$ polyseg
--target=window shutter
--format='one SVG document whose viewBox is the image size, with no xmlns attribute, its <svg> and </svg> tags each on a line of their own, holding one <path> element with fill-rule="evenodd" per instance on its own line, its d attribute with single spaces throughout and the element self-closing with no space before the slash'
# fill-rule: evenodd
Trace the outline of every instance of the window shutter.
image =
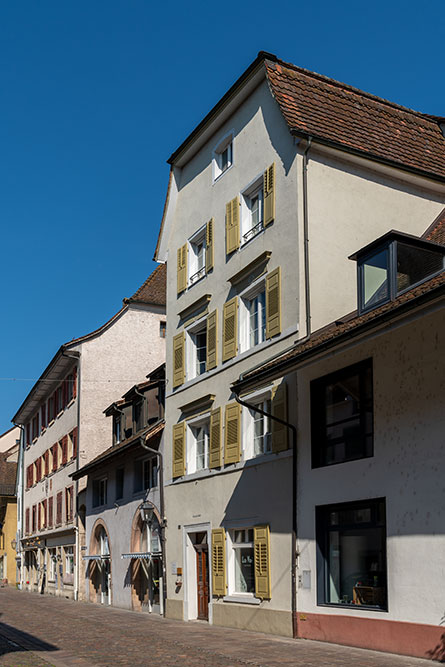
<svg viewBox="0 0 445 667">
<path fill-rule="evenodd" d="M 30 520 L 29 522 L 30 516 L 30 512 L 29 508 L 26 508 L 25 513 L 25 534 L 29 534 L 30 530 L 30 525 L 29 527 Z"/>
<path fill-rule="evenodd" d="M 269 525 L 265 526 L 258 526 L 254 527 L 254 558 L 255 580 L 255 596 L 262 599 L 271 599 L 270 568 L 270 542 Z"/>
<path fill-rule="evenodd" d="M 53 464 L 52 468 L 53 472 L 57 470 L 58 466 L 58 447 L 57 443 L 52 446 L 52 454 Z"/>
<path fill-rule="evenodd" d="M 184 332 L 182 332 L 173 337 L 173 386 L 174 388 L 183 384 L 185 377 L 185 361 L 184 357 L 185 347 L 185 336 Z"/>
<path fill-rule="evenodd" d="M 179 294 L 185 290 L 187 286 L 187 251 L 188 253 L 187 243 L 177 249 L 177 293 Z"/>
<path fill-rule="evenodd" d="M 237 403 L 233 403 L 226 406 L 225 413 L 225 443 L 224 464 L 237 463 L 240 459 L 241 443 L 241 431 L 240 427 L 241 423 L 241 406 Z"/>
<path fill-rule="evenodd" d="M 209 467 L 212 468 L 220 467 L 222 464 L 222 440 L 221 436 L 222 434 L 221 429 L 222 425 L 221 418 L 221 407 L 211 411 L 210 420 L 210 435 L 209 458 Z"/>
<path fill-rule="evenodd" d="M 236 296 L 224 304 L 223 313 L 223 351 L 222 360 L 226 361 L 236 356 L 237 350 L 237 330 L 238 326 L 237 322 L 238 308 L 238 301 Z"/>
<path fill-rule="evenodd" d="M 273 271 L 266 276 L 266 338 L 271 338 L 281 333 L 281 271 L 279 266 Z"/>
<path fill-rule="evenodd" d="M 75 427 L 72 433 L 72 446 L 73 448 L 72 453 L 72 457 L 74 460 L 77 456 L 78 438 L 78 427 Z"/>
<path fill-rule="evenodd" d="M 264 196 L 264 226 L 268 225 L 275 219 L 275 163 L 274 163 L 265 170 L 263 178 Z"/>
<path fill-rule="evenodd" d="M 50 497 L 48 500 L 48 527 L 52 527 L 53 523 L 53 497 Z"/>
<path fill-rule="evenodd" d="M 185 475 L 185 445 L 186 425 L 184 421 L 173 426 L 173 478 L 179 477 Z"/>
<path fill-rule="evenodd" d="M 214 261 L 214 219 L 212 218 L 207 222 L 206 231 L 206 273 L 213 269 Z"/>
<path fill-rule="evenodd" d="M 62 492 L 58 492 L 56 498 L 56 524 L 58 525 L 62 523 L 62 507 L 63 501 Z"/>
<path fill-rule="evenodd" d="M 215 310 L 207 316 L 207 347 L 206 370 L 210 370 L 216 367 L 218 362 L 217 357 L 217 346 L 218 342 L 217 337 L 217 329 L 218 323 L 217 310 Z"/>
<path fill-rule="evenodd" d="M 225 550 L 225 543 L 226 541 L 224 528 L 217 528 L 212 530 L 212 594 L 215 596 L 224 596 L 226 593 L 226 573 Z"/>
<path fill-rule="evenodd" d="M 272 409 L 272 415 L 283 420 L 287 420 L 287 386 L 284 381 L 272 390 L 272 401 L 271 405 Z M 271 420 L 272 446 L 272 452 L 278 452 L 288 450 L 288 427 L 273 420 Z"/>
<path fill-rule="evenodd" d="M 38 505 L 38 530 L 41 530 L 42 524 L 42 507 L 40 502 Z"/>
<path fill-rule="evenodd" d="M 239 198 L 238 196 L 226 204 L 226 254 L 229 254 L 238 249 L 240 241 L 239 209 Z"/>
</svg>

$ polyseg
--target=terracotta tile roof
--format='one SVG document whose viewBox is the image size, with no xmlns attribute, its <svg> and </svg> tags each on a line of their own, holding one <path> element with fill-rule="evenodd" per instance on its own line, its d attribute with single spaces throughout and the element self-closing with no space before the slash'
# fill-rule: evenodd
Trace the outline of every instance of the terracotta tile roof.
<svg viewBox="0 0 445 667">
<path fill-rule="evenodd" d="M 152 439 L 163 431 L 165 424 L 164 419 L 146 429 L 142 430 L 117 444 L 109 448 L 97 456 L 84 466 L 70 475 L 75 480 L 79 479 L 87 474 L 98 465 L 128 449 L 132 446 L 137 444 L 141 437 L 144 437 L 145 442 Z"/>
<path fill-rule="evenodd" d="M 382 99 L 352 87 L 277 59 L 265 59 L 266 71 L 271 90 L 291 131 L 310 135 L 318 139 L 352 150 L 367 154 L 381 160 L 399 164 L 403 167 L 422 171 L 441 178 L 445 178 L 445 139 L 438 123 L 445 119 L 417 112 Z"/>
<path fill-rule="evenodd" d="M 445 245 L 445 208 L 434 221 L 424 234 L 422 237 L 429 241 L 433 241 L 440 244 Z"/>
<path fill-rule="evenodd" d="M 440 296 L 445 295 L 445 270 L 440 274 L 405 292 L 395 299 L 360 316 L 355 312 L 313 333 L 309 339 L 301 344 L 297 342 L 291 350 L 253 370 L 244 374 L 243 379 L 235 382 L 233 386 L 239 390 L 243 390 L 243 385 L 253 380 L 258 380 L 262 377 L 272 373 L 276 378 L 289 371 L 293 364 L 298 362 L 300 357 L 306 357 L 310 352 L 317 353 L 322 347 L 335 345 L 350 335 L 358 334 L 365 330 L 378 325 L 388 317 L 394 317 L 410 308 L 414 307 L 424 298 Z"/>
<path fill-rule="evenodd" d="M 166 302 L 166 264 L 160 264 L 150 275 L 140 288 L 129 299 L 124 299 L 124 303 L 145 303 L 165 306 Z"/>
</svg>

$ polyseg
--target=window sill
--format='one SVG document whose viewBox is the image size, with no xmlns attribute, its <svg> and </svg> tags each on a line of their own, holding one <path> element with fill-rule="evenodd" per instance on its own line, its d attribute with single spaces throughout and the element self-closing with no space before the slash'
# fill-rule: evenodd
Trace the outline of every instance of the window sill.
<svg viewBox="0 0 445 667">
<path fill-rule="evenodd" d="M 254 597 L 253 594 L 234 594 L 228 595 L 223 597 L 223 602 L 236 603 L 248 604 L 253 605 L 260 605 L 261 603 L 260 599 Z"/>
<path fill-rule="evenodd" d="M 388 613 L 390 609 L 368 605 L 361 605 L 341 603 L 318 603 L 317 606 L 327 608 L 338 608 L 344 610 L 352 610 L 374 612 L 384 613 Z"/>
<path fill-rule="evenodd" d="M 214 185 L 221 180 L 222 177 L 233 168 L 233 163 L 234 165 L 233 161 L 230 166 L 213 178 L 212 182 L 212 186 Z"/>
</svg>

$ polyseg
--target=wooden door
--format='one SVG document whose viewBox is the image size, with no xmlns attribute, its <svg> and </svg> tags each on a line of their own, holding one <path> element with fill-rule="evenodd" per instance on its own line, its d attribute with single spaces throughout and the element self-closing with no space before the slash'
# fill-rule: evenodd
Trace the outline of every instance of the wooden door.
<svg viewBox="0 0 445 667">
<path fill-rule="evenodd" d="M 197 586 L 198 608 L 198 619 L 204 620 L 208 620 L 209 585 L 208 566 L 208 549 L 207 545 L 195 545 L 197 570 Z"/>
</svg>

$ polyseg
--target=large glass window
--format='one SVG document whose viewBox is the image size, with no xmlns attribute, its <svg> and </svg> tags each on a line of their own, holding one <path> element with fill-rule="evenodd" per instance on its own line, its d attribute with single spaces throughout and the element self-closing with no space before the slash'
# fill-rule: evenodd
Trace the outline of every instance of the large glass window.
<svg viewBox="0 0 445 667">
<path fill-rule="evenodd" d="M 237 529 L 231 532 L 234 561 L 234 593 L 255 593 L 254 549 L 254 544 L 253 529 Z"/>
<path fill-rule="evenodd" d="M 385 499 L 378 499 L 320 507 L 316 509 L 317 535 L 317 561 L 318 583 L 317 592 L 318 604 L 351 605 L 387 609 L 386 552 L 386 530 Z"/>
<path fill-rule="evenodd" d="M 363 308 L 366 309 L 374 306 L 381 302 L 388 300 L 389 296 L 389 252 L 387 247 L 385 249 L 363 261 Z"/>
<path fill-rule="evenodd" d="M 265 301 L 265 291 L 262 291 L 249 301 L 249 337 L 250 347 L 253 347 L 265 340 L 266 326 Z"/>
<path fill-rule="evenodd" d="M 420 282 L 426 278 L 442 270 L 444 266 L 444 261 L 443 254 L 425 249 L 411 246 L 397 241 L 397 294 Z"/>
<path fill-rule="evenodd" d="M 373 396 L 372 359 L 360 363 L 315 380 L 311 384 L 312 446 L 312 466 L 317 467 L 340 463 L 366 457 L 373 456 Z"/>
</svg>

